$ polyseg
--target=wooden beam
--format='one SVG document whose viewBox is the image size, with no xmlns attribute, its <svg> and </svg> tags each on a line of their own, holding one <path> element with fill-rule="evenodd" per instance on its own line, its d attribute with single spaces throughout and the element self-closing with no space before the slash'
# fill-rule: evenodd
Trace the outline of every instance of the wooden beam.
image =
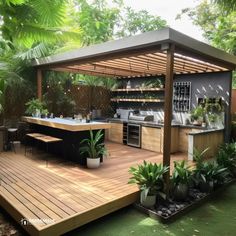
<svg viewBox="0 0 236 236">
<path fill-rule="evenodd" d="M 42 71 L 41 69 L 37 69 L 37 97 L 41 102 L 42 98 Z"/>
<path fill-rule="evenodd" d="M 167 51 L 166 75 L 165 84 L 165 93 L 164 114 L 164 127 L 163 148 L 163 165 L 168 166 L 170 166 L 170 160 L 171 140 L 171 131 L 172 111 L 172 105 L 173 89 L 174 59 L 175 44 L 170 44 L 170 48 Z M 170 178 L 170 168 L 169 170 L 165 176 L 166 186 L 166 190 L 167 196 L 169 192 Z"/>
</svg>

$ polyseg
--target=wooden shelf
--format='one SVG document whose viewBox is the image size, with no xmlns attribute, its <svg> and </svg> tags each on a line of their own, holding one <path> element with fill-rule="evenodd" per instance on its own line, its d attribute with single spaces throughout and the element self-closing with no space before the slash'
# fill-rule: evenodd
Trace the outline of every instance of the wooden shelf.
<svg viewBox="0 0 236 236">
<path fill-rule="evenodd" d="M 145 91 L 163 91 L 166 89 L 164 88 L 142 88 L 144 89 L 140 88 L 132 88 L 130 89 L 115 89 L 112 91 L 117 92 L 127 92 L 138 91 L 142 91 L 140 92 Z"/>
<path fill-rule="evenodd" d="M 112 98 L 111 101 L 116 102 L 152 102 L 161 103 L 165 101 L 162 99 L 130 99 L 126 98 L 128 99 L 124 98 L 125 99 L 121 98 L 121 99 Z"/>
</svg>

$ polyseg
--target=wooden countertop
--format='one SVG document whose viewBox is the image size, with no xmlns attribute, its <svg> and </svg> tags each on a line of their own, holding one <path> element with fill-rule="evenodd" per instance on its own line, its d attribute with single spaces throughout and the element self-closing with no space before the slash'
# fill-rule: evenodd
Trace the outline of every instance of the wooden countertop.
<svg viewBox="0 0 236 236">
<path fill-rule="evenodd" d="M 78 122 L 74 120 L 65 119 L 61 118 L 39 118 L 23 116 L 22 119 L 22 120 L 26 122 L 54 128 L 56 128 L 64 130 L 76 132 L 77 131 L 95 130 L 102 129 L 107 129 L 111 128 L 111 124 L 103 122 L 96 122 L 84 123 Z"/>
</svg>

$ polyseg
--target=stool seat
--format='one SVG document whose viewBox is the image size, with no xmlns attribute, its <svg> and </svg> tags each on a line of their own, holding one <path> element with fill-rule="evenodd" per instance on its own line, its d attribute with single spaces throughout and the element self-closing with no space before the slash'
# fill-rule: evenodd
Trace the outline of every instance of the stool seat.
<svg viewBox="0 0 236 236">
<path fill-rule="evenodd" d="M 33 138 L 44 136 L 45 136 L 45 134 L 37 133 L 27 133 L 26 136 Z"/>
<path fill-rule="evenodd" d="M 15 132 L 19 129 L 16 128 L 8 128 L 8 132 Z"/>
<path fill-rule="evenodd" d="M 62 139 L 50 136 L 39 136 L 34 138 L 36 138 L 36 139 L 46 143 L 57 142 L 64 141 Z"/>
</svg>

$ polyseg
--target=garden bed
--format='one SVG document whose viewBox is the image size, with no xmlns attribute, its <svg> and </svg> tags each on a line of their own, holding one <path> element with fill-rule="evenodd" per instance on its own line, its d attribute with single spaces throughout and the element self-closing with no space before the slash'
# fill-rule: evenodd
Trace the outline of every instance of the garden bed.
<svg viewBox="0 0 236 236">
<path fill-rule="evenodd" d="M 167 202 L 162 202 L 158 204 L 152 208 L 147 208 L 143 206 L 139 203 L 134 204 L 135 208 L 144 213 L 148 215 L 152 218 L 158 220 L 163 223 L 170 223 L 175 220 L 177 219 L 191 210 L 196 208 L 210 199 L 221 193 L 230 185 L 236 182 L 236 179 L 233 179 L 218 188 L 216 188 L 213 192 L 209 193 L 203 193 L 201 192 L 197 189 L 192 188 L 189 192 L 189 196 L 186 201 L 182 202 L 173 201 L 171 200 Z"/>
</svg>

